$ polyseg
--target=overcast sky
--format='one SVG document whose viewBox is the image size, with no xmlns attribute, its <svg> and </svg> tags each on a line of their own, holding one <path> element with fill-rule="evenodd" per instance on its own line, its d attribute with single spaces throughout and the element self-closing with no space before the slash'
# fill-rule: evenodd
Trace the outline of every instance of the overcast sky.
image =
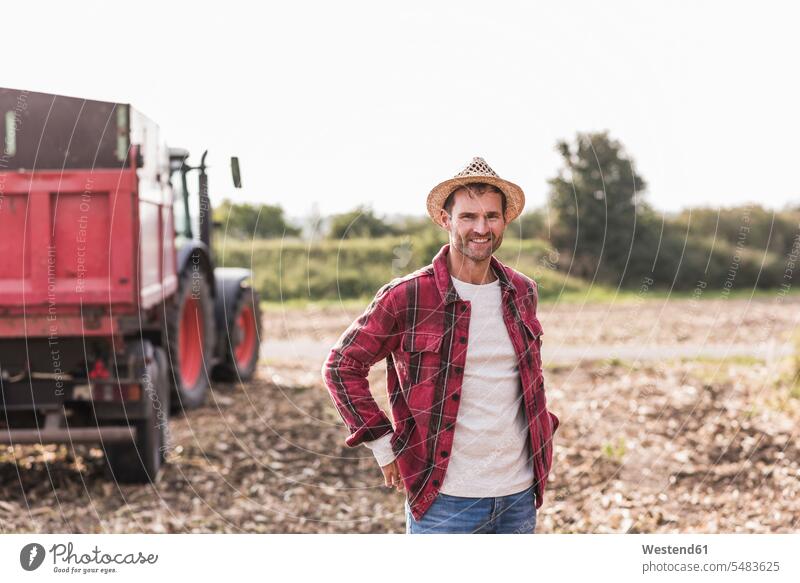
<svg viewBox="0 0 800 583">
<path fill-rule="evenodd" d="M 675 210 L 688 205 L 720 206 L 755 201 L 774 207 L 800 203 L 797 175 L 800 96 L 798 12 L 788 3 L 676 2 L 400 2 L 280 2 L 265 8 L 256 3 L 228 0 L 203 6 L 198 2 L 51 3 L 3 2 L 1 86 L 130 103 L 159 123 L 169 143 L 198 153 L 207 147 L 210 162 L 217 165 L 211 180 L 212 196 L 283 205 L 292 217 L 307 214 L 316 200 L 322 213 L 344 211 L 366 203 L 381 213 L 423 213 L 425 196 L 436 183 L 451 176 L 475 155 L 484 156 L 499 174 L 523 186 L 531 208 L 546 203 L 547 183 L 560 166 L 553 144 L 580 131 L 607 130 L 624 144 L 649 185 L 647 199 L 659 210 Z M 230 186 L 226 157 L 240 155 L 245 189 L 234 193 Z"/>
</svg>

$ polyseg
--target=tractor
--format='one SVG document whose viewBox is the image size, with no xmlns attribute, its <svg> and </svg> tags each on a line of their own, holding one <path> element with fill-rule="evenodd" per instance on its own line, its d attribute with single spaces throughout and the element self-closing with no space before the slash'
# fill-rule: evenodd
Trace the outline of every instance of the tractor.
<svg viewBox="0 0 800 583">
<path fill-rule="evenodd" d="M 130 105 L 21 90 L 0 88 L 0 234 L 0 444 L 94 443 L 103 448 L 110 478 L 122 483 L 144 483 L 156 480 L 169 448 L 169 417 L 203 406 L 212 380 L 247 382 L 256 373 L 262 323 L 258 297 L 248 268 L 216 267 L 211 247 L 214 232 L 205 151 L 194 166 L 187 151 L 167 146 L 157 124 Z M 230 158 L 234 187 L 242 188 L 238 158 Z"/>
</svg>

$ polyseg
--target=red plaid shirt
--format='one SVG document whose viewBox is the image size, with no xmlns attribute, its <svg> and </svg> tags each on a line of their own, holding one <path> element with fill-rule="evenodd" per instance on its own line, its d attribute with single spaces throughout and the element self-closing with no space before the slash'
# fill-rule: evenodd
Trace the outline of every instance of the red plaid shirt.
<svg viewBox="0 0 800 583">
<path fill-rule="evenodd" d="M 446 473 L 458 410 L 468 342 L 470 303 L 461 299 L 453 286 L 447 264 L 449 245 L 445 245 L 429 265 L 407 276 L 396 279 L 381 288 L 367 309 L 344 333 L 333 348 L 322 369 L 326 384 L 336 407 L 351 433 L 345 442 L 350 448 L 392 432 L 391 443 L 405 487 L 413 516 L 419 521 L 438 494 Z M 547 410 L 541 356 L 541 325 L 536 316 L 538 294 L 536 282 L 491 257 L 491 265 L 501 284 L 503 317 L 517 356 L 534 470 L 534 486 L 537 508 L 541 507 L 552 462 L 552 439 L 559 422 L 557 416 Z M 385 357 L 387 365 L 387 387 L 395 427 L 372 398 L 367 379 L 370 367 Z"/>
</svg>

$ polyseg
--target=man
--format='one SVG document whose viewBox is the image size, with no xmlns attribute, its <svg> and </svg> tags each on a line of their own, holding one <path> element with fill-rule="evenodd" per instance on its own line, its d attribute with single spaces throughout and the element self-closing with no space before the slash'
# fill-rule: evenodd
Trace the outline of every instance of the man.
<svg viewBox="0 0 800 583">
<path fill-rule="evenodd" d="M 482 158 L 475 158 L 462 172 L 436 186 L 427 197 L 428 215 L 449 233 L 449 240 L 430 265 L 382 287 L 365 312 L 341 335 L 321 370 L 333 401 L 351 433 L 344 443 L 352 447 L 362 443 L 372 449 L 388 486 L 406 491 L 407 533 L 533 533 L 552 462 L 552 439 L 559 419 L 547 410 L 540 354 L 542 328 L 536 316 L 538 294 L 536 282 L 497 261 L 493 253 L 500 247 L 507 224 L 521 213 L 525 199 L 521 187 L 500 178 Z M 394 426 L 372 397 L 366 378 L 371 366 L 385 357 L 387 364 L 387 381 Z"/>
</svg>

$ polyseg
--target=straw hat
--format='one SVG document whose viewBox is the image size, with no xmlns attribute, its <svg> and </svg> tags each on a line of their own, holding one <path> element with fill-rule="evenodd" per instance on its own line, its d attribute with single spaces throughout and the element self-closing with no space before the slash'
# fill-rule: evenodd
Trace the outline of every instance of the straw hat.
<svg viewBox="0 0 800 583">
<path fill-rule="evenodd" d="M 474 157 L 470 163 L 454 177 L 439 184 L 430 192 L 427 198 L 427 211 L 432 220 L 438 224 L 443 226 L 440 219 L 440 211 L 443 207 L 445 201 L 452 192 L 464 185 L 477 182 L 490 184 L 496 187 L 504 193 L 506 198 L 506 223 L 512 222 L 522 211 L 525 203 L 525 196 L 523 190 L 517 185 L 501 178 L 497 174 L 482 157 Z"/>
</svg>

